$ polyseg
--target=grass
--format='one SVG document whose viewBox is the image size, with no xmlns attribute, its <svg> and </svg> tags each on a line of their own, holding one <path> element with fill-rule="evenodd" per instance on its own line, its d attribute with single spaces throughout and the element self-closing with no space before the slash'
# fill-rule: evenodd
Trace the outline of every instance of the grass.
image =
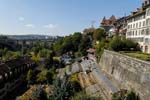
<svg viewBox="0 0 150 100">
<path fill-rule="evenodd" d="M 133 52 L 129 51 L 125 52 L 127 51 L 121 51 L 120 53 L 126 54 L 126 55 L 137 58 L 142 60 L 149 61 L 150 61 L 150 54 L 140 52 L 132 51 Z"/>
</svg>

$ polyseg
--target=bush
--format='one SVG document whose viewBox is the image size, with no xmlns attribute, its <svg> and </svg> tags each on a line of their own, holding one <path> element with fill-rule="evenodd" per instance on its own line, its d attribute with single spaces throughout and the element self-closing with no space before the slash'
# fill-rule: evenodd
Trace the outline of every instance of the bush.
<svg viewBox="0 0 150 100">
<path fill-rule="evenodd" d="M 125 46 L 124 42 L 122 41 L 120 37 L 116 37 L 114 38 L 113 39 L 110 43 L 109 46 L 109 48 L 115 51 L 122 51 Z"/>
<path fill-rule="evenodd" d="M 81 91 L 75 94 L 75 96 L 70 100 L 104 100 L 100 97 L 92 97 L 88 95 L 83 91 Z"/>
<path fill-rule="evenodd" d="M 128 93 L 127 96 L 126 100 L 140 100 L 139 96 L 135 94 L 137 93 L 134 92 L 132 91 Z"/>
<path fill-rule="evenodd" d="M 120 37 L 117 37 L 113 38 L 113 39 L 109 44 L 109 48 L 115 51 L 135 51 L 139 50 L 138 47 L 138 43 L 136 43 L 131 40 L 123 38 L 123 39 Z"/>
<path fill-rule="evenodd" d="M 136 93 L 132 91 L 128 91 L 125 93 L 123 91 L 122 92 L 121 91 L 112 95 L 112 100 L 140 100 L 139 96 L 138 95 L 136 95 Z M 122 94 L 123 93 L 123 94 Z"/>
</svg>

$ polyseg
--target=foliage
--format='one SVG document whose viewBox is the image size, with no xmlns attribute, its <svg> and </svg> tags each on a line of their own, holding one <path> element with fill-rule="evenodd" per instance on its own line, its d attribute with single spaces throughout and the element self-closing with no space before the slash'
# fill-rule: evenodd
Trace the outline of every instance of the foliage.
<svg viewBox="0 0 150 100">
<path fill-rule="evenodd" d="M 54 43 L 53 48 L 55 52 L 56 55 L 59 56 L 65 53 L 72 51 L 73 53 L 75 52 L 79 52 L 79 54 L 85 55 L 86 48 L 87 50 L 90 46 L 91 48 L 91 42 L 92 44 L 90 37 L 87 35 L 83 35 L 79 32 L 76 32 L 72 35 L 70 35 L 63 38 L 59 40 Z"/>
<path fill-rule="evenodd" d="M 136 93 L 132 91 L 129 91 L 123 94 L 121 93 L 116 93 L 112 95 L 112 100 L 140 100 L 139 96 L 137 95 L 136 94 Z"/>
<path fill-rule="evenodd" d="M 130 40 L 123 38 L 119 37 L 115 37 L 110 41 L 109 48 L 115 51 L 127 51 L 138 50 L 137 47 L 138 49 L 138 44 Z"/>
<path fill-rule="evenodd" d="M 42 83 L 47 83 L 45 82 L 50 83 L 53 81 L 53 75 L 49 70 L 45 69 L 41 71 L 37 76 L 37 82 Z"/>
<path fill-rule="evenodd" d="M 27 73 L 27 78 L 26 78 L 29 84 L 32 84 L 33 82 L 33 70 L 31 68 Z"/>
<path fill-rule="evenodd" d="M 75 96 L 70 100 L 104 100 L 100 97 L 91 97 L 84 92 L 85 91 L 81 91 L 75 94 Z"/>
<path fill-rule="evenodd" d="M 70 81 L 72 85 L 74 88 L 73 87 L 74 91 L 78 92 L 82 90 L 81 86 L 80 85 L 79 80 L 77 74 L 72 74 L 70 77 Z"/>
<path fill-rule="evenodd" d="M 116 37 L 111 40 L 113 41 L 111 41 L 109 46 L 111 47 L 109 48 L 115 51 L 119 51 L 122 50 L 125 46 L 125 45 L 121 39 L 120 37 Z"/>
<path fill-rule="evenodd" d="M 132 91 L 128 93 L 127 96 L 126 100 L 140 100 L 139 96 L 135 94 L 137 93 L 134 92 Z"/>
<path fill-rule="evenodd" d="M 105 36 L 104 29 L 100 28 L 99 28 L 95 30 L 93 36 L 93 38 L 95 41 L 100 40 L 104 38 L 105 38 Z"/>
<path fill-rule="evenodd" d="M 54 90 L 52 96 L 49 97 L 49 100 L 70 100 L 71 96 L 74 94 L 73 87 L 72 87 L 70 82 L 68 78 L 69 77 L 65 77 L 65 78 L 61 80 L 60 78 L 59 80 L 59 78 L 55 80 L 53 84 L 54 86 Z"/>
<path fill-rule="evenodd" d="M 32 99 L 33 100 L 48 100 L 46 93 L 42 88 L 36 88 L 38 89 L 34 90 L 32 94 L 33 94 Z"/>
<path fill-rule="evenodd" d="M 81 56 L 85 56 L 87 54 L 86 51 L 88 49 L 92 47 L 92 42 L 89 36 L 87 35 L 83 35 L 82 39 L 78 47 L 78 51 L 83 55 Z"/>
<path fill-rule="evenodd" d="M 125 54 L 129 56 L 137 58 L 142 60 L 149 61 L 150 61 L 150 54 L 139 52 L 125 51 L 121 51 L 123 52 L 119 52 Z"/>
<path fill-rule="evenodd" d="M 122 100 L 120 95 L 116 94 L 113 94 L 112 96 L 112 100 Z"/>
<path fill-rule="evenodd" d="M 6 61 L 7 60 L 18 58 L 22 55 L 21 54 L 19 51 L 14 52 L 16 51 L 7 50 L 9 49 L 5 48 L 4 49 L 0 49 L 0 58 L 1 56 L 2 60 Z"/>
<path fill-rule="evenodd" d="M 3 35 L 0 35 L 0 39 L 8 39 L 8 37 Z"/>
</svg>

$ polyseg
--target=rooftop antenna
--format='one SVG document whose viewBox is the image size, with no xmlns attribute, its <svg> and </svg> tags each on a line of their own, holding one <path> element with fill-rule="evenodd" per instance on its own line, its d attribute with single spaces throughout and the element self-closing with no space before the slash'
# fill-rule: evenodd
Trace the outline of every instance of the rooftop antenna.
<svg viewBox="0 0 150 100">
<path fill-rule="evenodd" d="M 92 20 L 91 23 L 91 27 L 94 28 L 94 24 L 97 22 L 94 20 Z"/>
</svg>

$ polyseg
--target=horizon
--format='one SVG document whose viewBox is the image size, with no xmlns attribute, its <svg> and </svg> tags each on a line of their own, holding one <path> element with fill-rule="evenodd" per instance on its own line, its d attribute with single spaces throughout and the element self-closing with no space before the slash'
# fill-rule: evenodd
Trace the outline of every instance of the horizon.
<svg viewBox="0 0 150 100">
<path fill-rule="evenodd" d="M 72 34 L 75 32 L 81 32 L 86 28 L 92 27 L 91 26 L 93 21 L 95 22 L 94 25 L 95 28 L 99 27 L 101 20 L 105 15 L 108 19 L 111 15 L 115 15 L 117 19 L 126 15 L 129 15 L 131 11 L 135 11 L 137 7 L 141 7 L 143 0 L 129 0 L 123 1 L 117 0 L 111 1 L 113 0 L 87 0 L 89 1 L 82 0 L 84 1 L 78 0 L 64 0 L 60 1 L 56 0 L 46 0 L 42 1 L 38 0 L 12 0 L 14 1 L 6 0 L 2 0 L 0 4 L 0 10 L 1 14 L 0 19 L 0 35 L 31 35 L 33 34 L 38 35 L 59 36 L 63 36 L 67 35 Z"/>
</svg>

